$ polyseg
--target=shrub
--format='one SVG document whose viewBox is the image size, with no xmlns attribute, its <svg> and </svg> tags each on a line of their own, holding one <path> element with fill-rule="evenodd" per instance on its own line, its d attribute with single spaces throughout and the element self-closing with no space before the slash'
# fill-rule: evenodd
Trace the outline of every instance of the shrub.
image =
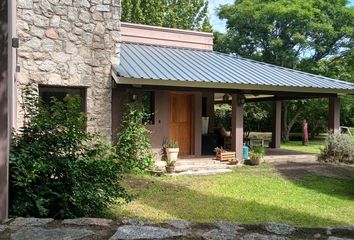
<svg viewBox="0 0 354 240">
<path fill-rule="evenodd" d="M 350 135 L 346 134 L 333 133 L 328 135 L 324 148 L 321 151 L 319 159 L 324 162 L 332 162 L 336 163 L 340 162 L 347 163 L 354 163 L 354 141 L 352 137 Z"/>
<path fill-rule="evenodd" d="M 121 124 L 121 129 L 118 134 L 118 138 L 116 146 L 118 158 L 122 165 L 125 172 L 139 172 L 151 169 L 154 164 L 154 155 L 152 151 L 149 136 L 150 132 L 145 126 L 144 122 L 143 122 L 146 118 L 146 114 L 143 110 L 141 105 L 137 102 L 127 103 L 124 109 Z"/>
<path fill-rule="evenodd" d="M 108 205 L 114 202 L 119 198 L 129 201 L 129 196 L 119 182 L 121 178 L 118 173 L 122 170 L 115 158 L 116 156 L 111 146 L 98 137 L 85 131 L 86 121 L 85 115 L 80 112 L 80 100 L 76 97 L 66 97 L 63 102 L 53 99 L 50 106 L 45 106 L 31 89 L 27 89 L 24 96 L 25 124 L 12 139 L 10 154 L 10 216 L 27 216 L 65 218 L 99 215 L 105 210 Z"/>
</svg>

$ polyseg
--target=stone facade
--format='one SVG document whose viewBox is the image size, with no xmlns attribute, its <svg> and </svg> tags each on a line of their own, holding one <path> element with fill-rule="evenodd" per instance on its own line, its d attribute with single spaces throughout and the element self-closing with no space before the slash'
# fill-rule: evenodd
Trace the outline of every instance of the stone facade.
<svg viewBox="0 0 354 240">
<path fill-rule="evenodd" d="M 33 82 L 43 85 L 72 87 L 86 87 L 86 106 L 88 117 L 88 123 L 87 130 L 92 131 L 97 131 L 109 139 L 111 138 L 111 101 L 112 90 L 111 63 L 119 64 L 120 20 L 120 0 L 18 0 L 17 13 L 17 33 L 20 40 L 20 47 L 18 51 L 18 58 L 20 69 L 17 82 L 18 100 L 18 114 L 17 119 L 19 127 L 23 121 L 23 116 L 21 105 L 21 91 L 28 82 Z"/>
</svg>

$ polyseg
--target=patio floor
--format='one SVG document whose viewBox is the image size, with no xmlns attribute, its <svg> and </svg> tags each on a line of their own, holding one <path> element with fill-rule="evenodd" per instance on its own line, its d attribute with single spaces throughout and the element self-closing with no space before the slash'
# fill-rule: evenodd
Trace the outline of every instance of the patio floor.
<svg viewBox="0 0 354 240">
<path fill-rule="evenodd" d="M 208 156 L 181 156 L 176 163 L 176 166 L 174 175 L 205 175 L 223 173 L 232 172 L 231 168 L 236 165 L 229 165 L 228 162 L 221 162 L 216 160 L 215 156 L 210 155 Z M 269 163 L 286 163 L 290 162 L 299 163 L 313 163 L 317 161 L 317 155 L 296 151 L 280 149 L 267 149 L 264 158 L 264 162 Z M 164 169 L 165 163 L 164 161 L 157 161 L 156 164 L 162 171 Z"/>
</svg>

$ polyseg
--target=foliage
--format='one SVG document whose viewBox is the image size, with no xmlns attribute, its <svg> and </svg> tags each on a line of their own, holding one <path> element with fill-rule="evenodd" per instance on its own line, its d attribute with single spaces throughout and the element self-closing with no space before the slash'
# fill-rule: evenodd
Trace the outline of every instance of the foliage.
<svg viewBox="0 0 354 240">
<path fill-rule="evenodd" d="M 302 110 L 302 115 L 301 117 L 307 121 L 308 125 L 309 139 L 313 139 L 317 136 L 322 132 L 326 132 L 327 131 L 328 121 L 328 99 L 313 99 L 311 100 L 307 100 L 302 107 L 303 111 Z M 301 120 L 298 124 L 299 128 L 298 132 L 302 132 L 302 125 Z"/>
<path fill-rule="evenodd" d="M 207 14 L 208 2 L 204 0 L 151 0 L 147 1 L 141 0 L 122 0 L 122 20 L 127 22 L 151 25 L 183 29 L 196 30 L 210 32 L 211 28 Z"/>
<path fill-rule="evenodd" d="M 320 160 L 326 162 L 332 162 L 336 163 L 340 162 L 347 163 L 354 163 L 354 140 L 351 136 L 347 134 L 334 133 L 328 135 L 325 145 L 323 149 L 321 149 Z"/>
<path fill-rule="evenodd" d="M 152 168 L 154 164 L 154 154 L 152 153 L 150 141 L 149 137 L 150 131 L 146 127 L 143 121 L 145 118 L 146 114 L 142 108 L 141 104 L 137 102 L 126 103 L 121 122 L 121 130 L 118 134 L 116 149 L 119 161 L 122 165 L 124 172 L 138 172 L 148 170 Z"/>
<path fill-rule="evenodd" d="M 346 1 L 306 0 L 297 0 L 299 1 L 285 0 L 266 1 L 260 0 L 244 0 L 242 1 L 237 1 L 232 5 L 223 5 L 219 11 L 219 16 L 227 21 L 227 26 L 228 30 L 227 37 L 227 46 L 231 52 L 236 53 L 242 56 L 251 57 L 266 62 L 286 67 L 294 68 L 300 59 L 316 62 L 331 55 L 343 55 L 349 50 L 353 44 L 354 27 L 352 21 L 354 17 L 354 8 L 350 8 L 346 6 Z M 223 50 L 222 46 L 219 47 Z"/>
<path fill-rule="evenodd" d="M 171 141 L 165 137 L 163 140 L 162 147 L 160 153 L 161 157 L 161 161 L 166 161 L 166 162 L 168 161 L 167 156 L 167 154 L 166 149 L 169 148 L 178 148 L 179 146 L 177 141 Z"/>
<path fill-rule="evenodd" d="M 175 160 L 169 160 L 167 157 L 166 160 L 166 165 L 167 167 L 171 167 L 175 166 L 176 162 Z"/>
<path fill-rule="evenodd" d="M 163 142 L 163 148 L 167 149 L 168 148 L 178 148 L 179 146 L 178 142 L 174 140 L 168 140 L 166 137 Z"/>
<path fill-rule="evenodd" d="M 252 151 L 250 151 L 254 154 L 256 154 L 262 157 L 265 155 L 265 148 L 262 146 L 254 146 L 253 148 L 252 146 Z"/>
<path fill-rule="evenodd" d="M 133 176 L 125 181 L 127 188 L 138 197 L 128 204 L 111 207 L 110 216 L 117 219 L 126 218 L 135 218 L 157 222 L 169 221 L 173 216 L 196 223 L 212 223 L 221 219 L 226 221 L 237 222 L 243 224 L 257 224 L 272 221 L 307 227 L 348 226 L 354 226 L 354 214 L 353 193 L 354 176 L 346 178 L 342 172 L 353 172 L 349 166 L 343 167 L 321 165 L 317 167 L 312 164 L 313 171 L 295 171 L 290 164 L 278 171 L 276 165 L 262 164 L 256 168 L 247 166 L 237 168 L 233 173 L 204 176 L 181 176 L 177 178 L 165 177 L 140 177 Z M 328 176 L 327 171 L 339 174 L 335 176 Z M 333 168 L 341 168 L 342 171 L 333 171 Z"/>
<path fill-rule="evenodd" d="M 78 98 L 67 96 L 63 102 L 52 98 L 51 106 L 46 106 L 37 98 L 38 94 L 29 87 L 24 94 L 24 106 L 26 121 L 24 125 L 12 139 L 11 146 L 9 167 L 10 175 L 10 216 L 23 216 L 68 218 L 84 216 L 92 216 L 100 214 L 119 197 L 129 201 L 129 195 L 120 184 L 120 178 L 119 173 L 121 168 L 115 159 L 115 155 L 110 146 L 97 136 L 85 132 L 86 116 L 80 112 L 80 102 Z"/>
<path fill-rule="evenodd" d="M 230 5 L 222 5 L 219 10 L 219 16 L 227 22 L 227 34 L 214 33 L 215 44 L 214 49 L 218 51 L 234 54 L 281 66 L 292 68 L 345 80 L 353 80 L 354 74 L 353 61 L 354 27 L 352 19 L 354 19 L 354 7 L 348 7 L 345 0 L 334 1 L 320 0 L 276 0 L 272 1 L 254 0 L 242 0 Z M 325 123 L 321 120 L 328 117 L 323 110 L 325 106 L 325 101 L 320 101 L 320 112 L 313 111 L 316 104 L 316 100 L 309 100 L 307 105 L 302 101 L 288 101 L 283 103 L 283 140 L 289 140 L 289 134 L 294 126 L 301 124 L 303 119 L 309 119 L 309 127 L 314 129 L 312 135 L 324 127 Z M 349 110 L 354 109 L 354 102 L 346 98 L 346 105 L 342 107 L 343 113 L 343 121 L 349 126 L 354 125 Z M 316 113 L 310 117 L 310 112 Z"/>
<path fill-rule="evenodd" d="M 215 117 L 214 115 L 215 126 L 218 127 L 223 127 L 228 131 L 230 131 L 232 126 L 231 127 L 232 119 L 232 108 L 230 104 L 219 104 L 214 106 L 214 111 Z"/>
<path fill-rule="evenodd" d="M 266 126 L 271 126 L 271 114 L 270 114 L 272 110 L 271 105 L 267 103 L 246 103 L 244 107 L 244 127 L 247 137 L 251 131 L 259 131 L 259 132 L 268 130 L 264 127 Z"/>
</svg>

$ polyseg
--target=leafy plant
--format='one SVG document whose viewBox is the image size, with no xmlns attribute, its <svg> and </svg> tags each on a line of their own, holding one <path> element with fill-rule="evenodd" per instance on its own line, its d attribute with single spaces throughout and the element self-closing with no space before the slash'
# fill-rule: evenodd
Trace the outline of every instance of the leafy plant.
<svg viewBox="0 0 354 240">
<path fill-rule="evenodd" d="M 9 168 L 10 172 L 10 216 L 24 216 L 66 218 L 100 215 L 109 205 L 117 201 L 117 197 L 127 201 L 131 198 L 120 184 L 121 178 L 119 174 L 121 167 L 116 160 L 116 154 L 109 144 L 105 143 L 99 136 L 85 132 L 86 117 L 80 110 L 80 102 L 78 97 L 68 95 L 63 102 L 53 98 L 49 107 L 45 106 L 38 98 L 38 94 L 34 88 L 28 87 L 24 93 L 24 102 L 25 122 L 23 127 L 13 137 L 11 144 Z"/>
<path fill-rule="evenodd" d="M 254 154 L 256 154 L 262 157 L 265 155 L 265 148 L 262 146 L 255 146 L 253 147 L 251 152 Z"/>
<path fill-rule="evenodd" d="M 319 156 L 320 161 L 327 162 L 331 162 L 336 163 L 340 162 L 347 163 L 354 163 L 354 141 L 352 137 L 350 135 L 337 133 L 330 133 L 327 138 L 326 141 L 324 148 L 321 149 L 320 158 Z"/>
<path fill-rule="evenodd" d="M 145 126 L 144 121 L 146 114 L 143 110 L 141 105 L 137 102 L 132 102 L 126 104 L 123 114 L 121 125 L 121 130 L 118 134 L 118 139 L 116 147 L 118 158 L 123 167 L 123 171 L 128 172 L 138 172 L 147 170 L 152 168 L 154 164 L 154 155 L 151 149 L 150 139 L 149 136 L 150 132 Z"/>
<path fill-rule="evenodd" d="M 178 148 L 179 146 L 177 141 L 172 141 L 168 139 L 165 137 L 163 140 L 162 146 L 160 154 L 161 154 L 161 159 L 162 161 L 166 161 L 167 163 L 167 153 L 166 149 L 169 148 Z"/>
</svg>

